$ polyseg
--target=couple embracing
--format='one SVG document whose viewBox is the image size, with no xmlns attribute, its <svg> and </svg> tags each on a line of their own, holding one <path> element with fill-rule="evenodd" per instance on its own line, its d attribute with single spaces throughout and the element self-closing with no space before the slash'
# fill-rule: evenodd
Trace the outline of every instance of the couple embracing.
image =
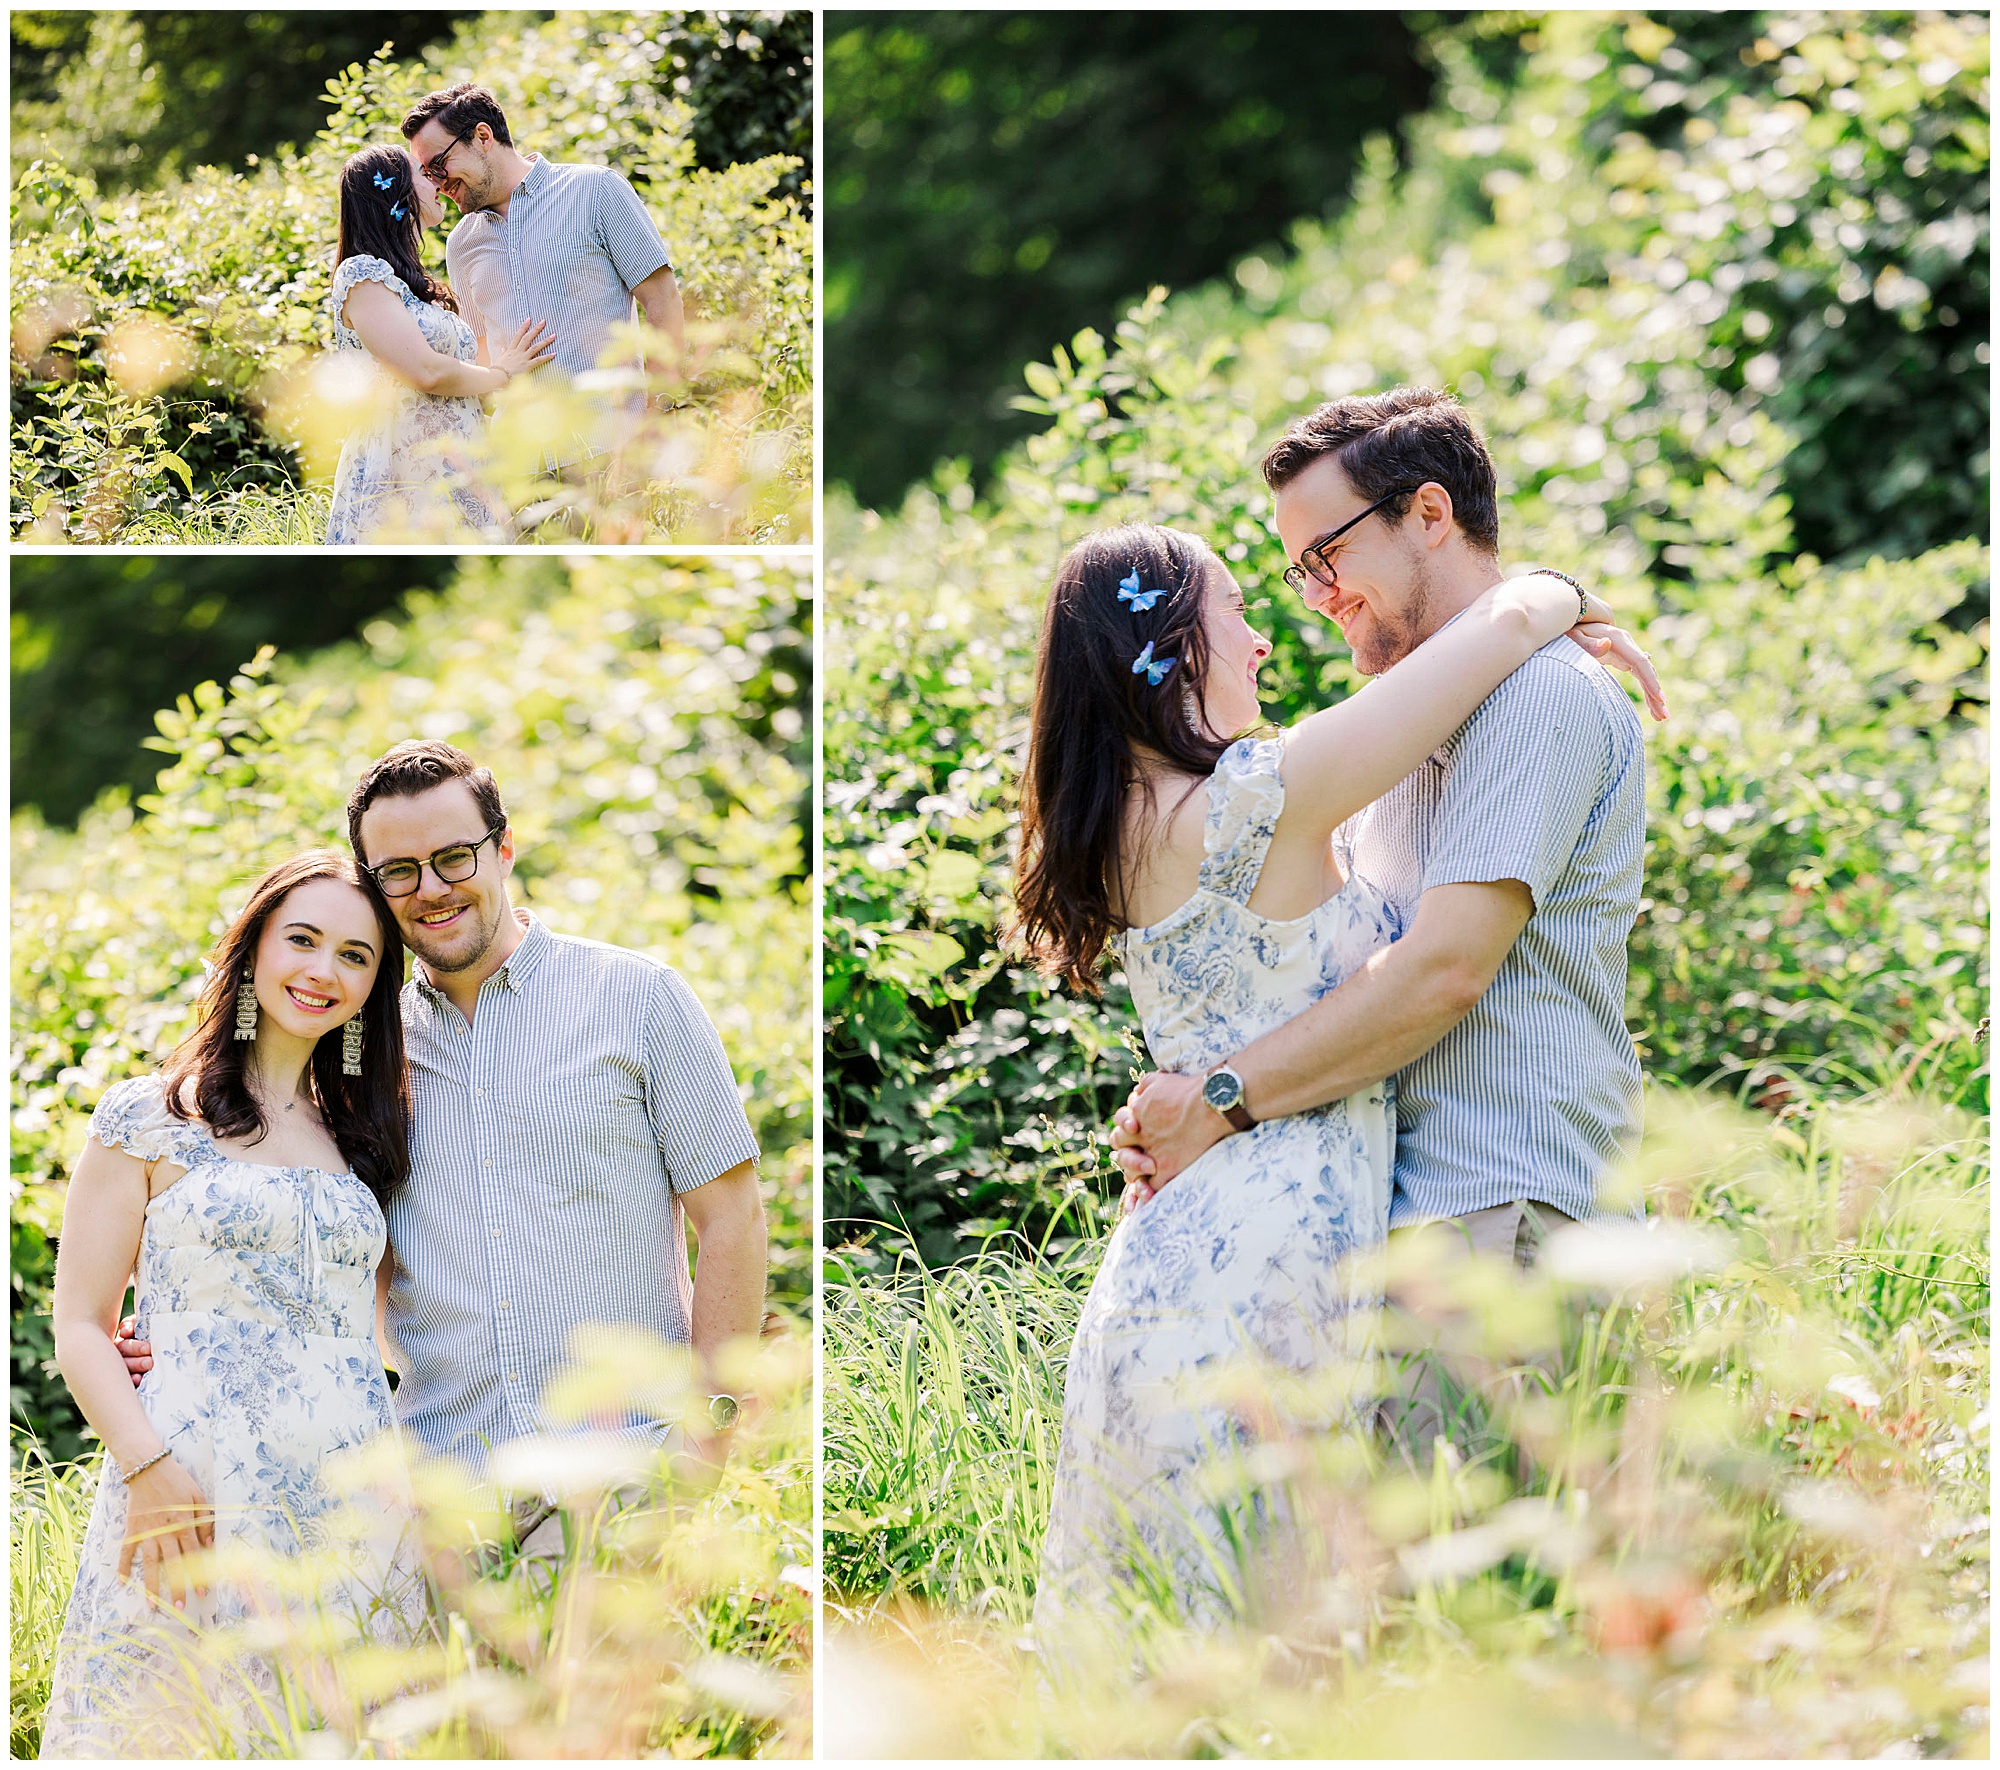
<svg viewBox="0 0 2000 1770">
<path fill-rule="evenodd" d="M 754 1143 L 721 1042 L 693 994 L 673 970 L 639 953 L 557 934 L 509 901 L 515 842 L 494 776 L 448 744 L 398 744 L 363 773 L 347 806 L 352 857 L 309 852 L 267 871 L 214 949 L 195 1029 L 153 1074 L 116 1082 L 101 1099 L 69 1184 L 54 1291 L 57 1362 L 107 1454 L 62 1635 L 41 1751 L 48 1757 L 195 1755 L 218 1742 L 189 1731 L 218 1709 L 247 1732 L 274 1675 L 252 1657 L 205 1700 L 181 1670 L 207 1631 L 253 1617 L 259 1594 L 190 1556 L 237 1546 L 286 1558 L 327 1547 L 331 1460 L 400 1427 L 423 1452 L 481 1469 L 492 1447 L 545 1429 L 540 1397 L 579 1326 L 610 1322 L 689 1347 L 706 1386 L 683 1440 L 712 1455 L 740 1405 L 712 1377 L 722 1346 L 760 1330 L 767 1258 Z M 425 1589 L 406 1489 L 383 1500 L 377 1529 L 318 1595 L 338 1625 L 391 1645 L 425 1628 Z M 558 1559 L 564 1523 L 551 1502 L 527 1500 L 512 1520 L 524 1556 Z M 123 1338 L 117 1313 L 136 1266 L 137 1322 Z M 658 1422 L 634 1415 L 617 1428 L 642 1442 L 665 1436 Z M 683 1223 L 693 1225 L 701 1257 L 691 1282 Z"/>
<path fill-rule="evenodd" d="M 681 297 L 667 250 L 637 193 L 610 167 L 558 165 L 517 148 L 494 95 L 469 83 L 431 93 L 402 120 L 405 145 L 374 145 L 352 156 L 340 176 L 338 237 L 331 300 L 337 353 L 358 353 L 385 381 L 392 396 L 380 417 L 346 441 L 337 468 L 326 542 L 335 546 L 401 538 L 514 540 L 515 515 L 483 480 L 484 401 L 518 376 L 551 365 L 571 378 L 594 370 L 614 328 L 632 319 L 634 304 L 677 355 L 684 346 Z M 447 281 L 422 264 L 422 234 L 443 220 L 442 198 L 461 212 L 446 248 Z M 544 454 L 545 468 L 577 469 L 603 445 L 576 437 Z"/>
<path fill-rule="evenodd" d="M 1168 1586 L 1189 1618 L 1219 1620 L 1246 1602 L 1243 1526 L 1216 1498 L 1215 1461 L 1247 1433 L 1205 1382 L 1241 1359 L 1308 1377 L 1356 1355 L 1355 1326 L 1381 1298 L 1362 1255 L 1405 1231 L 1525 1268 L 1544 1236 L 1598 1212 L 1598 1178 L 1637 1126 L 1641 1074 L 1623 1016 L 1627 937 L 1636 914 L 1644 837 L 1644 755 L 1634 707 L 1597 659 L 1633 670 L 1657 719 L 1666 711 L 1649 663 L 1602 602 L 1559 573 L 1501 578 L 1495 469 L 1474 424 L 1447 393 L 1407 388 L 1325 404 L 1278 439 L 1263 461 L 1293 591 L 1340 627 L 1369 686 L 1277 735 L 1238 737 L 1258 721 L 1257 672 L 1270 651 L 1223 560 L 1187 533 L 1137 525 L 1086 537 L 1059 567 L 1044 620 L 1024 787 L 1016 904 L 1018 935 L 1045 972 L 1093 993 L 1107 951 L 1121 959 L 1155 1064 L 1118 1115 L 1112 1141 L 1128 1179 L 1124 1213 L 1085 1303 L 1067 1369 L 1061 1449 L 1035 1608 L 1041 1631 L 1101 1612 L 1121 1586 Z M 1403 1449 L 1427 1471 L 1449 1393 L 1429 1361 L 1384 1408 Z"/>
</svg>

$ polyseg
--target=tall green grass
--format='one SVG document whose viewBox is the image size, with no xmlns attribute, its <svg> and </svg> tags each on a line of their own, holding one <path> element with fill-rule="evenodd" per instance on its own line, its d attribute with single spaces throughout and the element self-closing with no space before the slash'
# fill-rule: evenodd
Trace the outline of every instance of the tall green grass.
<svg viewBox="0 0 2000 1770">
<path fill-rule="evenodd" d="M 837 1755 L 1958 1755 L 1982 1749 L 1985 1653 L 1989 1178 L 1981 1127 L 1964 1111 L 1908 1093 L 1840 1100 L 1797 1084 L 1778 1118 L 1700 1091 L 1656 1090 L 1629 1178 L 1648 1199 L 1649 1230 L 1595 1254 L 1570 1250 L 1532 1285 L 1469 1270 L 1459 1278 L 1464 1346 L 1519 1370 L 1519 1383 L 1460 1416 L 1428 1470 L 1410 1471 L 1369 1436 L 1277 1438 L 1299 1523 L 1288 1566 L 1262 1569 L 1265 1600 L 1238 1630 L 1196 1634 L 1158 1614 L 1140 1649 L 1107 1618 L 1100 1642 L 1034 1642 L 1025 1634 L 1056 1449 L 1064 1360 L 1090 1267 L 993 1255 L 936 1273 L 908 1267 L 885 1279 L 833 1266 L 824 1324 L 826 1563 L 837 1635 L 822 1748 Z"/>
</svg>

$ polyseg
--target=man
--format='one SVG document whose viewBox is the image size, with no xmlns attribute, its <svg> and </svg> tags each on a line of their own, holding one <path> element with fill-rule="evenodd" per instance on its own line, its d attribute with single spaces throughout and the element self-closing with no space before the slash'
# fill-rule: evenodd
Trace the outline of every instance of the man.
<svg viewBox="0 0 2000 1770">
<path fill-rule="evenodd" d="M 638 195 L 621 175 L 606 167 L 558 165 L 516 149 L 502 111 L 490 91 L 466 83 L 427 95 L 403 120 L 402 131 L 423 168 L 462 215 L 447 241 L 446 271 L 464 318 L 479 338 L 508 338 L 530 318 L 550 324 L 556 341 L 554 365 L 573 377 L 597 368 L 613 327 L 631 320 L 634 302 L 650 327 L 668 337 L 676 362 L 685 348 L 682 300 L 668 254 Z"/>
<path fill-rule="evenodd" d="M 1627 938 L 1636 915 L 1644 835 L 1644 755 L 1637 718 L 1621 687 L 1567 638 L 1545 648 L 1497 689 L 1444 747 L 1351 825 L 1355 868 L 1390 898 L 1406 931 L 1351 979 L 1205 1076 L 1146 1075 L 1118 1115 L 1112 1143 L 1141 1200 L 1234 1130 L 1336 1100 L 1394 1074 L 1398 1130 L 1390 1220 L 1391 1241 L 1423 1224 L 1446 1224 L 1462 1246 L 1526 1266 L 1552 1227 L 1596 1213 L 1599 1175 L 1638 1126 L 1641 1072 L 1623 1017 Z M 1447 393 L 1408 388 L 1331 402 L 1292 425 L 1263 462 L 1293 582 L 1312 609 L 1339 624 L 1362 673 L 1379 676 L 1500 580 L 1496 480 L 1490 457 L 1466 414 Z M 1420 1454 L 1439 1425 L 1434 1413 L 1415 1429 Z"/>
<path fill-rule="evenodd" d="M 411 1176 L 387 1206 L 393 1264 L 386 1323 L 399 1357 L 398 1420 L 428 1450 L 480 1466 L 493 1445 L 543 1429 L 542 1387 L 564 1364 L 572 1331 L 590 1321 L 642 1327 L 694 1350 L 701 1403 L 689 1435 L 702 1444 L 725 1432 L 737 1409 L 715 1361 L 726 1344 L 759 1333 L 766 1277 L 766 1240 L 752 1137 L 719 1039 L 687 985 L 669 967 L 636 952 L 554 933 L 509 900 L 515 841 L 492 774 L 446 743 L 409 741 L 391 748 L 356 783 L 347 811 L 353 852 L 383 893 L 417 962 L 401 997 L 412 1094 Z M 699 1262 L 690 1284 L 683 1217 L 697 1236 Z M 516 1521 L 523 1539 L 550 1514 L 542 1505 Z M 147 1369 L 144 1344 L 132 1343 L 127 1362 Z"/>
</svg>

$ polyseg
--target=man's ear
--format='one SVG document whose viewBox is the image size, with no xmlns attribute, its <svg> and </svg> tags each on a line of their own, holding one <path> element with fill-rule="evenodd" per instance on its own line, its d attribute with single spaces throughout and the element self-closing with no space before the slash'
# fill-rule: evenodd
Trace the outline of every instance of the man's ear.
<svg viewBox="0 0 2000 1770">
<path fill-rule="evenodd" d="M 1439 546 L 1459 532 L 1451 496 L 1446 488 L 1434 481 L 1427 481 L 1413 495 L 1411 510 L 1419 517 L 1423 530 L 1421 544 L 1429 549 Z"/>
</svg>

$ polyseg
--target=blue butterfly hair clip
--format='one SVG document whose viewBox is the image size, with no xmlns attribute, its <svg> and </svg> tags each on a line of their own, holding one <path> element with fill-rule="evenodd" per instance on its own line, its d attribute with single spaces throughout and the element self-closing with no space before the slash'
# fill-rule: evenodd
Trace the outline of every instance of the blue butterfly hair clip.
<svg viewBox="0 0 2000 1770">
<path fill-rule="evenodd" d="M 399 202 L 392 206 L 390 213 L 393 218 L 400 221 L 405 218 L 406 212 L 403 206 Z"/>
<path fill-rule="evenodd" d="M 393 189 L 396 182 L 394 178 L 378 171 L 373 176 L 373 181 L 376 188 L 385 191 Z"/>
<path fill-rule="evenodd" d="M 1146 591 L 1140 590 L 1139 569 L 1135 566 L 1127 577 L 1120 581 L 1118 594 L 1120 602 L 1129 602 L 1134 613 L 1147 612 L 1156 604 L 1164 592 L 1158 588 Z"/>
<path fill-rule="evenodd" d="M 1132 665 L 1132 674 L 1144 674 L 1152 686 L 1159 685 L 1177 662 L 1176 658 L 1153 659 L 1153 643 L 1149 640 Z"/>
</svg>

